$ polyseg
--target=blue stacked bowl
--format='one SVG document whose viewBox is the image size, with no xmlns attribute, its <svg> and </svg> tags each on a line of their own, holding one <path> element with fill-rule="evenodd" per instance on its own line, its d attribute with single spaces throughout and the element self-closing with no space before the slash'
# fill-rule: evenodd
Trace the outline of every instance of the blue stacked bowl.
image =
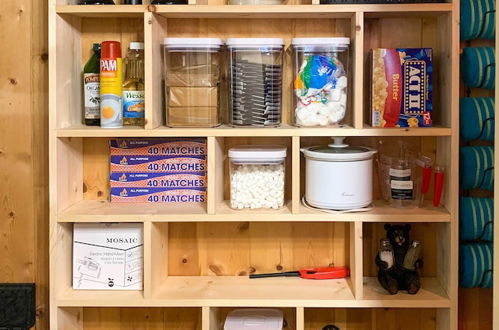
<svg viewBox="0 0 499 330">
<path fill-rule="evenodd" d="M 495 130 L 494 131 L 495 121 L 494 119 L 495 113 L 494 109 L 495 105 L 494 98 L 490 97 L 478 97 L 474 98 L 470 97 L 465 97 L 460 100 L 460 129 L 461 137 L 464 142 L 475 140 L 493 141 Z"/>
<path fill-rule="evenodd" d="M 460 152 L 460 157 L 461 175 L 460 173 L 461 188 L 466 189 L 478 189 L 493 190 L 494 174 L 494 146 L 469 146 L 467 147 L 461 147 Z"/>
<path fill-rule="evenodd" d="M 465 47 L 462 53 L 460 62 L 462 78 L 465 85 L 471 88 L 478 88 L 493 89 L 495 86 L 495 51 L 493 47 Z"/>
<path fill-rule="evenodd" d="M 493 284 L 493 275 L 492 271 L 493 265 L 493 243 L 474 243 L 472 244 L 462 244 L 460 247 L 460 271 L 459 278 L 460 286 L 464 288 L 474 288 L 478 287 L 487 288 L 491 288 Z"/>
</svg>

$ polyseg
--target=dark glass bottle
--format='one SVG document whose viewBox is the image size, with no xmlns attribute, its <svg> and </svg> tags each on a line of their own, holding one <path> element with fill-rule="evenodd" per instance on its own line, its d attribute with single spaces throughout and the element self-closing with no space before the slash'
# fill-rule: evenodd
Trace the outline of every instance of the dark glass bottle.
<svg viewBox="0 0 499 330">
<path fill-rule="evenodd" d="M 81 5 L 113 5 L 115 4 L 113 0 L 80 0 L 79 3 Z"/>
<path fill-rule="evenodd" d="M 100 126 L 100 64 L 101 46 L 98 42 L 93 45 L 93 54 L 85 65 L 83 70 L 84 106 L 83 113 L 85 125 L 92 126 Z"/>
</svg>

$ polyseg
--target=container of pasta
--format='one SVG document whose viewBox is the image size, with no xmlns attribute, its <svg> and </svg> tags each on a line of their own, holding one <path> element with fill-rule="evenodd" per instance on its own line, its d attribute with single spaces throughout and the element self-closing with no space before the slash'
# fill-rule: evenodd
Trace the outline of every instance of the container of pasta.
<svg viewBox="0 0 499 330">
<path fill-rule="evenodd" d="M 397 48 L 395 49 L 372 49 L 371 54 L 371 123 L 373 127 L 428 127 L 432 125 L 432 48 Z"/>
</svg>

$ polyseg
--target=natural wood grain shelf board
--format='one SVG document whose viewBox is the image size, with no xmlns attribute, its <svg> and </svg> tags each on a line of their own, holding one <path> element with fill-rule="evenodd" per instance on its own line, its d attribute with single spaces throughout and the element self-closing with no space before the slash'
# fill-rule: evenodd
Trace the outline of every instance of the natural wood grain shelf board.
<svg viewBox="0 0 499 330">
<path fill-rule="evenodd" d="M 408 307 L 431 308 L 447 308 L 451 306 L 450 301 L 445 291 L 437 278 L 421 278 L 422 287 L 416 295 L 410 295 L 403 291 L 395 295 L 388 294 L 379 284 L 377 278 L 373 277 L 364 277 L 364 297 L 363 302 L 369 304 L 365 307 L 382 307 L 387 308 L 394 307 Z"/>
<path fill-rule="evenodd" d="M 244 276 L 171 276 L 166 278 L 160 287 L 153 290 L 153 297 L 145 299 L 141 291 L 113 291 L 112 295 L 105 291 L 77 291 L 70 289 L 57 298 L 57 306 L 70 307 L 125 307 L 129 306 L 160 307 L 197 307 L 201 306 L 220 307 L 297 307 L 390 308 L 447 308 L 451 305 L 444 291 L 437 280 L 433 278 L 422 278 L 423 287 L 418 295 L 411 295 L 402 292 L 393 296 L 383 292 L 375 278 L 365 278 L 364 283 L 364 299 L 355 299 L 349 284 L 349 279 L 325 280 L 308 280 L 297 278 L 282 278 L 250 279 Z"/>
<path fill-rule="evenodd" d="M 406 15 L 412 13 L 425 14 L 434 14 L 450 12 L 453 4 L 447 3 L 440 4 L 399 4 L 395 5 L 391 4 L 385 5 L 381 4 L 375 5 L 279 5 L 257 6 L 232 6 L 228 5 L 210 6 L 203 5 L 189 6 L 186 11 L 185 6 L 178 5 L 168 6 L 156 6 L 156 13 L 160 14 L 166 17 L 178 18 L 221 18 L 225 17 L 278 18 L 311 18 L 350 18 L 354 13 L 359 12 L 387 13 L 395 13 L 402 12 Z"/>
<path fill-rule="evenodd" d="M 265 6 L 195 5 L 133 6 L 128 5 L 100 6 L 59 5 L 55 8 L 57 13 L 82 17 L 128 17 L 133 16 L 137 17 L 149 11 L 171 18 L 216 18 L 233 17 L 270 18 L 304 18 L 304 14 L 308 18 L 350 18 L 355 12 L 365 12 L 367 17 L 383 17 L 397 15 L 410 16 L 411 14 L 422 15 L 436 15 L 451 11 L 452 3 L 438 3 L 436 4 L 382 4 L 360 5 L 269 5 Z"/>
<path fill-rule="evenodd" d="M 175 128 L 161 127 L 149 130 L 134 127 L 119 129 L 104 129 L 97 127 L 82 126 L 60 129 L 57 130 L 57 137 L 166 137 L 170 136 L 175 137 L 200 137 L 213 136 L 222 137 L 226 136 L 230 137 L 239 136 L 245 137 L 258 136 L 451 136 L 451 128 L 442 127 L 420 128 L 372 128 L 368 126 L 361 129 L 356 129 L 349 126 L 316 128 L 297 127 L 286 125 L 276 128 L 236 128 L 224 125 L 216 128 Z"/>
<path fill-rule="evenodd" d="M 135 306 L 135 304 L 139 303 L 143 305 L 145 303 L 143 291 L 120 291 L 92 290 L 73 290 L 71 287 L 58 296 L 57 301 L 57 305 L 61 307 L 77 306 L 98 307 L 129 306 Z"/>
<path fill-rule="evenodd" d="M 203 306 L 228 306 L 247 307 L 251 306 L 272 307 L 298 307 L 303 306 L 318 307 L 327 305 L 344 306 L 352 305 L 355 300 L 347 279 L 314 281 L 297 278 L 280 278 L 250 279 L 244 276 L 184 276 L 169 276 L 161 287 L 157 290 L 151 301 L 161 303 L 167 301 L 176 300 L 176 305 L 185 306 L 202 302 Z"/>
<path fill-rule="evenodd" d="M 383 201 L 378 200 L 373 202 L 373 209 L 367 212 L 332 214 L 306 208 L 302 205 L 300 205 L 300 215 L 304 221 L 327 221 L 333 218 L 337 221 L 352 221 L 375 222 L 449 222 L 451 219 L 450 214 L 444 207 L 433 208 L 427 201 L 422 208 L 412 208 L 408 209 L 404 208 L 395 208 Z"/>
<path fill-rule="evenodd" d="M 195 221 L 194 219 L 206 217 L 206 205 L 201 203 L 173 204 L 124 203 L 111 203 L 107 201 L 89 200 L 83 200 L 73 205 L 61 213 L 58 218 L 59 222 L 142 222 L 151 221 L 157 217 L 162 218 L 164 217 L 172 221 Z"/>
<path fill-rule="evenodd" d="M 147 6 L 135 5 L 136 6 L 128 5 L 61 5 L 56 5 L 56 13 L 61 14 L 70 15 L 80 17 L 99 17 L 103 18 L 116 17 L 142 17 L 147 10 Z"/>
<path fill-rule="evenodd" d="M 429 206 L 411 209 L 399 209 L 391 207 L 383 201 L 375 201 L 373 210 L 361 213 L 350 213 L 332 214 L 308 209 L 302 206 L 300 208 L 300 213 L 292 214 L 290 202 L 281 210 L 234 210 L 230 208 L 227 201 L 223 201 L 216 209 L 217 214 L 206 214 L 205 204 L 191 204 L 176 206 L 172 206 L 149 204 L 124 204 L 110 203 L 106 201 L 84 200 L 73 205 L 59 214 L 58 222 L 187 222 L 239 222 L 243 221 L 258 222 L 322 222 L 339 221 L 351 222 L 355 221 L 374 222 L 450 222 L 450 213 L 442 207 L 436 208 Z"/>
</svg>

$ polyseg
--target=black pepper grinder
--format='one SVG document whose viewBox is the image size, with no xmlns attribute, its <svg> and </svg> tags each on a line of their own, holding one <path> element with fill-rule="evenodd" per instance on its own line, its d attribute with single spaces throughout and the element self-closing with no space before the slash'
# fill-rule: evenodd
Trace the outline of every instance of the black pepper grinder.
<svg viewBox="0 0 499 330">
<path fill-rule="evenodd" d="M 333 325 L 327 325 L 321 330 L 340 330 L 337 326 Z"/>
</svg>

